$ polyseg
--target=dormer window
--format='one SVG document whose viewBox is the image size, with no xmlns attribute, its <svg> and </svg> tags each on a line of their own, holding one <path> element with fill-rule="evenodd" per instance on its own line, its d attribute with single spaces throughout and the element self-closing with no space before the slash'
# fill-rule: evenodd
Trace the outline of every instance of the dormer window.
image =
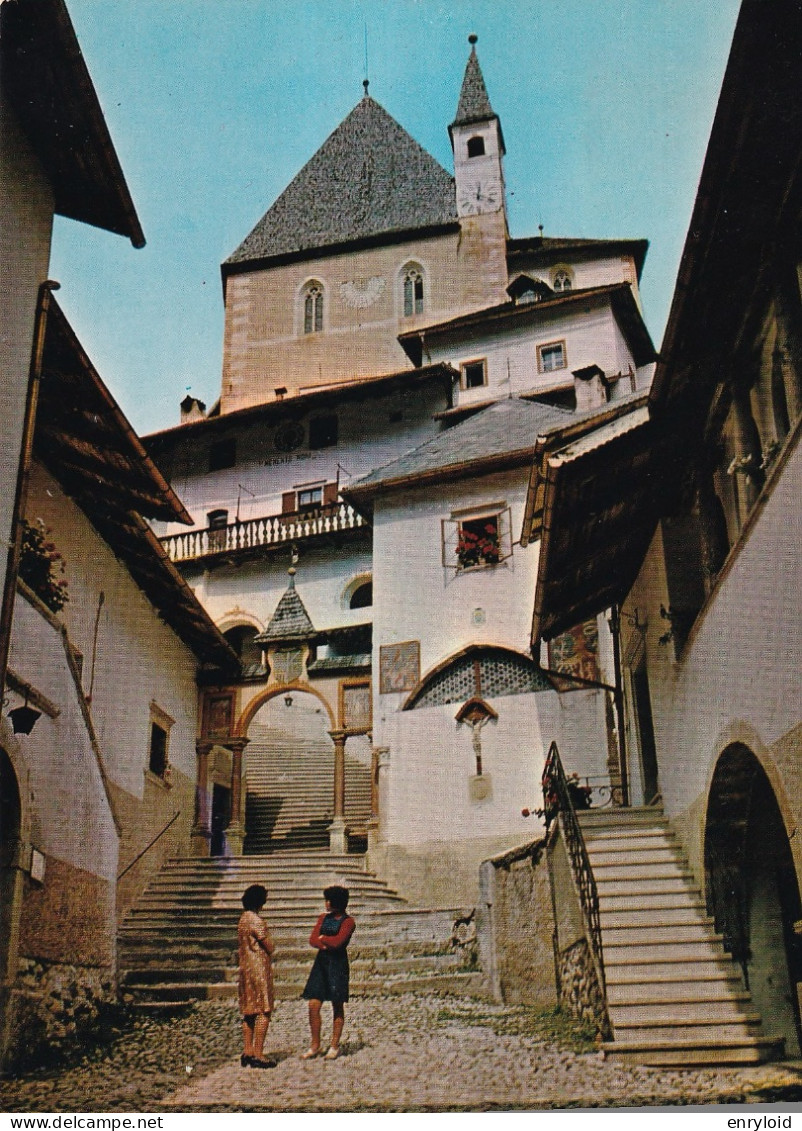
<svg viewBox="0 0 802 1131">
<path fill-rule="evenodd" d="M 555 292 L 563 292 L 572 290 L 573 281 L 571 272 L 567 268 L 561 267 L 556 269 L 553 274 L 553 288 Z"/>
<path fill-rule="evenodd" d="M 475 136 L 468 139 L 467 146 L 467 154 L 468 158 L 472 158 L 485 155 L 485 142 L 483 137 L 479 136 Z"/>
<path fill-rule="evenodd" d="M 424 305 L 424 283 L 422 270 L 418 265 L 410 264 L 403 271 L 403 294 L 404 316 L 409 317 L 423 313 Z"/>
<path fill-rule="evenodd" d="M 318 282 L 310 282 L 305 288 L 303 294 L 303 316 L 304 335 L 323 331 L 323 311 L 324 293 L 322 285 Z"/>
</svg>

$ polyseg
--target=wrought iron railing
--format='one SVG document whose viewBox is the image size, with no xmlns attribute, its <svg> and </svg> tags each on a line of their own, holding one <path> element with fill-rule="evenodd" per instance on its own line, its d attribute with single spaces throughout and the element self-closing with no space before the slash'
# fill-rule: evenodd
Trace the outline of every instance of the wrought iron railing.
<svg viewBox="0 0 802 1131">
<path fill-rule="evenodd" d="M 548 829 L 553 821 L 559 818 L 579 896 L 588 939 L 600 983 L 601 994 L 606 997 L 603 951 L 600 921 L 598 893 L 583 835 L 576 813 L 576 807 L 589 808 L 589 794 L 576 775 L 569 777 L 565 774 L 556 743 L 552 742 L 547 755 L 542 776 L 545 821 Z"/>
<path fill-rule="evenodd" d="M 301 512 L 261 517 L 222 526 L 184 532 L 162 538 L 161 542 L 171 560 L 175 562 L 192 560 L 218 554 L 241 552 L 268 546 L 296 542 L 314 536 L 351 530 L 367 526 L 366 520 L 348 504 L 340 502 Z"/>
</svg>

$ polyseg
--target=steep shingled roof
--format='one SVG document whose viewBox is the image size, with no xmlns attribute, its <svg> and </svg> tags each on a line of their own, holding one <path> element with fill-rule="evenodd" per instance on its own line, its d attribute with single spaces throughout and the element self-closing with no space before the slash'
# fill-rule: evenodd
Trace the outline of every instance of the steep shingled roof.
<svg viewBox="0 0 802 1131">
<path fill-rule="evenodd" d="M 384 234 L 443 226 L 457 221 L 454 178 L 367 93 L 302 169 L 223 266 L 224 272 L 237 269 L 238 265 L 335 246 Z"/>
</svg>

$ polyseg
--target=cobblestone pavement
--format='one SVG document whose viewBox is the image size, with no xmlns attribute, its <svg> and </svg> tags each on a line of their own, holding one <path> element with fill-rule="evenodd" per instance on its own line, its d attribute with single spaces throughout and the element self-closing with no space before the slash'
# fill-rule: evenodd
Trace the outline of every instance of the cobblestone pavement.
<svg viewBox="0 0 802 1131">
<path fill-rule="evenodd" d="M 524 1009 L 453 998 L 410 995 L 353 1000 L 347 1008 L 344 1055 L 334 1062 L 299 1060 L 307 1039 L 305 1002 L 280 1002 L 268 1038 L 268 1051 L 280 1059 L 276 1068 L 263 1071 L 239 1068 L 239 1019 L 234 1006 L 202 1002 L 181 1015 L 141 1019 L 68 1067 L 38 1071 L 0 1083 L 0 1110 L 15 1112 L 214 1111 L 469 1111 L 802 1101 L 802 1063 L 694 1071 L 625 1066 L 567 1035 L 567 1028 Z"/>
</svg>

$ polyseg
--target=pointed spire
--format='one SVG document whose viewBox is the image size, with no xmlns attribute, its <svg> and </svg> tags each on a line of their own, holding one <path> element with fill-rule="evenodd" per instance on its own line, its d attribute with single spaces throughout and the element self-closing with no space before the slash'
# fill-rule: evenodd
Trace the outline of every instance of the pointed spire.
<svg viewBox="0 0 802 1131">
<path fill-rule="evenodd" d="M 471 49 L 463 81 L 456 116 L 452 126 L 460 125 L 497 117 L 493 112 L 476 52 L 477 35 L 473 34 L 468 37 Z"/>
<path fill-rule="evenodd" d="M 315 635 L 315 628 L 295 587 L 296 566 L 298 561 L 297 548 L 293 545 L 291 553 L 291 564 L 288 570 L 289 582 L 266 629 L 254 638 L 254 642 L 261 644 L 268 644 L 280 641 L 304 641 Z"/>
</svg>

